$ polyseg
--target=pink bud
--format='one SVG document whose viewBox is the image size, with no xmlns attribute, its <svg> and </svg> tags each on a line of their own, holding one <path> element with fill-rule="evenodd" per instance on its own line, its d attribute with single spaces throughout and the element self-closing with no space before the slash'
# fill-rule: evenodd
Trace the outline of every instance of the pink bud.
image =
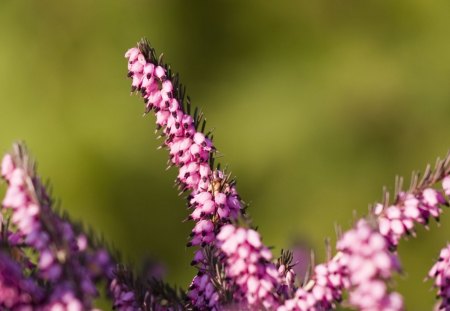
<svg viewBox="0 0 450 311">
<path fill-rule="evenodd" d="M 384 236 L 388 236 L 390 229 L 390 221 L 384 217 L 383 217 L 378 220 L 379 228 L 380 233 Z"/>
<path fill-rule="evenodd" d="M 129 49 L 125 54 L 125 58 L 127 58 L 130 60 L 128 61 L 133 61 L 137 58 L 140 53 L 140 50 L 137 48 L 136 47 Z"/>
<path fill-rule="evenodd" d="M 200 165 L 199 170 L 200 176 L 205 177 L 209 177 L 209 176 L 211 172 L 211 170 L 208 164 L 203 163 L 201 164 Z"/>
<path fill-rule="evenodd" d="M 199 145 L 200 145 L 205 141 L 205 137 L 202 133 L 198 132 L 194 135 L 194 142 Z"/>
<path fill-rule="evenodd" d="M 172 98 L 171 100 L 170 98 L 170 103 L 169 110 L 170 112 L 174 112 L 179 110 L 179 105 L 178 101 L 174 98 Z"/>
<path fill-rule="evenodd" d="M 260 250 L 260 254 L 262 258 L 268 261 L 270 261 L 272 259 L 272 255 L 271 251 L 267 248 L 264 248 Z"/>
<path fill-rule="evenodd" d="M 223 226 L 220 232 L 217 236 L 217 239 L 220 241 L 224 241 L 230 237 L 235 231 L 235 227 L 232 225 L 231 224 Z"/>
<path fill-rule="evenodd" d="M 159 78 L 159 79 L 163 78 L 166 74 L 164 68 L 160 66 L 157 66 L 155 70 L 155 76 Z"/>
<path fill-rule="evenodd" d="M 193 124 L 193 118 L 189 115 L 184 115 L 182 121 L 182 123 L 186 125 L 190 125 Z"/>
<path fill-rule="evenodd" d="M 241 258 L 245 258 L 249 255 L 251 250 L 250 251 L 250 247 L 246 244 L 242 244 L 238 249 L 238 254 Z"/>
<path fill-rule="evenodd" d="M 14 187 L 9 187 L 6 192 L 5 197 L 3 200 L 3 205 L 9 207 L 13 208 L 17 208 L 25 205 L 26 204 L 28 199 L 24 192 L 19 189 L 20 188 Z"/>
<path fill-rule="evenodd" d="M 24 170 L 20 168 L 15 168 L 11 175 L 10 182 L 11 186 L 15 186 L 19 187 L 24 185 L 25 183 L 25 174 Z"/>
<path fill-rule="evenodd" d="M 256 277 L 252 276 L 251 275 L 248 279 L 247 283 L 248 289 L 250 293 L 254 293 L 258 290 L 259 284 L 258 279 Z"/>
<path fill-rule="evenodd" d="M 238 228 L 235 233 L 234 237 L 236 240 L 238 244 L 244 243 L 246 241 L 247 235 L 247 230 L 244 228 Z"/>
<path fill-rule="evenodd" d="M 192 173 L 196 173 L 201 170 L 200 169 L 200 168 L 198 164 L 194 162 L 192 162 L 188 164 L 187 168 L 187 172 Z"/>
<path fill-rule="evenodd" d="M 212 196 L 210 192 L 204 191 L 199 193 L 194 196 L 195 201 L 200 204 L 204 204 L 207 201 L 212 199 Z"/>
<path fill-rule="evenodd" d="M 162 101 L 161 92 L 159 91 L 154 91 L 149 94 L 147 98 L 148 98 L 148 102 L 156 106 L 157 107 L 161 108 L 161 99 Z"/>
<path fill-rule="evenodd" d="M 253 247 L 257 248 L 261 247 L 262 244 L 260 238 L 259 234 L 254 230 L 248 230 L 247 235 L 247 240 Z"/>
<path fill-rule="evenodd" d="M 45 270 L 46 269 L 53 263 L 54 259 L 54 257 L 50 251 L 42 251 L 39 260 L 39 266 L 40 268 Z"/>
<path fill-rule="evenodd" d="M 146 65 L 146 61 L 145 57 L 141 54 L 139 54 L 137 60 L 137 62 L 141 64 L 142 66 Z"/>
<path fill-rule="evenodd" d="M 194 210 L 190 215 L 193 220 L 197 220 L 201 219 L 201 214 L 202 212 L 200 208 L 198 208 Z"/>
<path fill-rule="evenodd" d="M 374 251 L 380 251 L 385 249 L 386 247 L 386 240 L 380 235 L 372 235 L 370 238 L 369 242 L 370 248 Z"/>
<path fill-rule="evenodd" d="M 150 63 L 146 63 L 144 66 L 143 71 L 145 75 L 152 75 L 154 71 L 155 66 L 153 65 L 155 64 Z"/>
<path fill-rule="evenodd" d="M 385 270 L 389 271 L 390 268 L 391 270 L 392 265 L 392 261 L 390 257 L 387 253 L 383 252 L 379 252 L 374 256 L 373 260 L 376 266 L 381 270 Z"/>
<path fill-rule="evenodd" d="M 207 214 L 211 214 L 215 212 L 216 206 L 214 202 L 215 201 L 209 200 L 205 202 L 201 208 L 203 212 Z"/>
<path fill-rule="evenodd" d="M 80 252 L 86 250 L 87 246 L 88 246 L 88 242 L 87 237 L 83 234 L 79 236 L 78 235 L 77 242 L 77 246 Z"/>
<path fill-rule="evenodd" d="M 406 232 L 405 231 L 403 224 L 400 220 L 396 219 L 394 219 L 393 221 L 392 219 L 390 226 L 391 226 L 391 230 L 398 235 L 402 235 Z"/>
<path fill-rule="evenodd" d="M 137 76 L 139 73 L 140 78 L 144 77 L 143 76 L 142 73 L 143 69 L 143 65 L 140 61 L 133 63 L 130 68 L 130 71 L 134 73 L 133 78 Z"/>
<path fill-rule="evenodd" d="M 384 205 L 379 203 L 377 204 L 376 204 L 373 210 L 375 215 L 380 215 L 382 212 L 384 208 Z"/>
<path fill-rule="evenodd" d="M 215 201 L 218 205 L 222 205 L 226 204 L 227 198 L 227 196 L 223 193 L 216 193 L 215 196 Z"/>
<path fill-rule="evenodd" d="M 172 92 L 173 88 L 172 82 L 169 80 L 167 80 L 162 83 L 162 90 L 167 93 L 168 93 Z"/>
<path fill-rule="evenodd" d="M 217 210 L 217 213 L 221 219 L 228 218 L 230 214 L 230 212 L 229 208 L 225 206 L 226 207 L 223 207 L 219 206 Z"/>
<path fill-rule="evenodd" d="M 230 239 L 226 240 L 221 246 L 221 250 L 225 253 L 228 254 L 232 254 L 236 251 L 238 244 L 237 240 L 236 240 L 235 236 L 230 236 Z M 217 239 L 220 240 L 222 239 L 219 239 L 220 233 Z M 222 234 L 222 231 L 221 232 Z"/>
<path fill-rule="evenodd" d="M 13 171 L 15 167 L 14 163 L 10 154 L 6 154 L 3 158 L 1 166 L 1 175 L 7 179 L 9 179 L 11 174 Z"/>
<path fill-rule="evenodd" d="M 168 119 L 170 115 L 171 114 L 167 111 L 166 111 L 161 110 L 156 113 L 156 123 L 162 126 L 166 124 L 167 124 Z"/>
<path fill-rule="evenodd" d="M 439 194 L 436 190 L 431 188 L 428 188 L 423 191 L 423 199 L 425 203 L 431 206 L 436 206 L 443 202 L 441 198 L 440 198 Z"/>
<path fill-rule="evenodd" d="M 443 187 L 444 190 L 446 195 L 449 196 L 450 196 L 450 175 L 449 175 L 444 178 L 442 183 Z"/>
<path fill-rule="evenodd" d="M 411 200 L 409 200 L 405 202 L 404 216 L 414 219 L 418 219 L 420 216 L 420 212 L 418 207 L 418 200 L 414 200 L 417 202 L 417 205 L 415 202 L 412 204 L 407 204 L 411 202 Z"/>
<path fill-rule="evenodd" d="M 401 209 L 394 205 L 387 208 L 386 213 L 387 217 L 392 220 L 393 219 L 397 219 L 401 217 Z"/>
</svg>

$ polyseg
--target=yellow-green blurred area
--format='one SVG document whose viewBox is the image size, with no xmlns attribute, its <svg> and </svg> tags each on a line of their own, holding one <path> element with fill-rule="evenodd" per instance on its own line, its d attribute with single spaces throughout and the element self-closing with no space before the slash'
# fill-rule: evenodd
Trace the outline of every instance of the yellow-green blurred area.
<svg viewBox="0 0 450 311">
<path fill-rule="evenodd" d="M 181 223 L 188 213 L 184 200 L 173 187 L 176 170 L 165 171 L 168 152 L 155 150 L 159 144 L 154 135 L 154 118 L 150 115 L 144 118 L 142 99 L 131 95 L 124 52 L 145 36 L 181 76 L 193 103 L 203 109 L 220 154 L 238 180 L 238 190 L 250 206 L 249 211 L 268 245 L 274 245 L 276 254 L 298 237 L 314 245 L 319 262 L 325 258 L 324 238 L 335 240 L 335 223 L 348 229 L 355 216 L 367 213 L 368 204 L 380 199 L 382 186 L 393 188 L 395 174 L 406 176 L 447 153 L 450 146 L 450 2 L 421 0 L 395 1 L 382 0 L 246 1 L 100 1 L 0 0 L 0 150 L 6 152 L 14 140 L 25 140 L 39 163 L 39 173 L 52 181 L 54 194 L 73 217 L 93 227 L 129 259 L 137 262 L 140 257 L 148 255 L 166 263 L 168 282 L 186 287 L 195 271 L 189 265 L 193 251 L 185 247 L 192 222 Z M 434 302 L 434 293 L 423 279 L 440 250 L 450 238 L 450 213 L 444 213 L 439 227 L 432 223 L 430 231 L 419 229 L 418 238 L 404 242 L 399 248 L 405 274 L 397 278 L 398 289 L 405 297 L 408 310 L 429 310 Z"/>
</svg>

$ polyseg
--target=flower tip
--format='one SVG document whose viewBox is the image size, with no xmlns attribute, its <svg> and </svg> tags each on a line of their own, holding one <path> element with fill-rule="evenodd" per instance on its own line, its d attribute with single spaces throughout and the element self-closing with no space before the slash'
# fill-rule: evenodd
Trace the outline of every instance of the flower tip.
<svg viewBox="0 0 450 311">
<path fill-rule="evenodd" d="M 4 178 L 9 179 L 11 175 L 14 170 L 15 166 L 11 155 L 10 154 L 6 154 L 3 158 L 1 165 L 1 174 Z"/>
</svg>

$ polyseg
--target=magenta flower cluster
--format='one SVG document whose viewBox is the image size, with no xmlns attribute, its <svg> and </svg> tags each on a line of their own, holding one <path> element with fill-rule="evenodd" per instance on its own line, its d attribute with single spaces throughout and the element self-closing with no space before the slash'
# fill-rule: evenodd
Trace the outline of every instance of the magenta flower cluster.
<svg viewBox="0 0 450 311">
<path fill-rule="evenodd" d="M 33 310 L 36 301 L 42 301 L 44 294 L 44 292 L 33 279 L 24 276 L 21 265 L 5 254 L 1 253 L 0 256 L 0 300 L 2 309 L 6 308 L 12 310 Z"/>
<path fill-rule="evenodd" d="M 438 309 L 442 309 L 449 310 L 450 308 L 450 245 L 448 245 L 441 250 L 438 260 L 433 266 L 428 273 L 428 277 L 434 279 L 434 284 L 438 291 L 438 295 L 443 299 Z"/>
<path fill-rule="evenodd" d="M 374 228 L 365 220 L 360 220 L 353 229 L 344 234 L 337 244 L 337 250 L 342 253 L 339 262 L 343 270 L 343 274 L 347 276 L 348 280 L 347 285 L 349 288 L 349 304 L 360 310 L 372 311 L 379 310 L 403 310 L 403 302 L 401 296 L 396 293 L 389 293 L 387 288 L 386 281 L 392 277 L 393 273 L 400 270 L 400 266 L 396 255 L 390 252 L 385 237 Z"/>
<path fill-rule="evenodd" d="M 337 243 L 338 254 L 326 263 L 317 265 L 314 270 L 314 276 L 307 285 L 297 290 L 293 298 L 286 300 L 283 305 L 279 307 L 278 311 L 294 310 L 298 311 L 309 310 L 326 310 L 334 308 L 335 303 L 342 301 L 342 295 L 344 288 L 349 294 L 348 304 L 360 310 L 370 311 L 381 310 L 388 310 L 392 311 L 403 310 L 403 302 L 401 296 L 395 293 L 389 293 L 386 283 L 391 277 L 393 273 L 400 270 L 399 263 L 395 255 L 389 251 L 388 241 L 378 231 L 375 227 L 365 220 L 361 218 L 354 228 L 344 233 Z"/>
<path fill-rule="evenodd" d="M 447 203 L 442 193 L 432 188 L 427 188 L 422 191 L 418 191 L 418 193 L 399 193 L 395 204 L 385 208 L 382 204 L 378 204 L 375 208 L 374 212 L 378 217 L 379 232 L 388 239 L 392 247 L 396 247 L 401 238 L 407 234 L 411 235 L 414 234 L 414 226 L 416 222 L 426 226 L 429 222 L 430 216 L 438 220 L 441 213 L 440 206 Z"/>
<path fill-rule="evenodd" d="M 231 224 L 223 226 L 217 237 L 217 246 L 224 258 L 226 275 L 231 279 L 232 285 L 235 289 L 233 293 L 233 298 L 236 302 L 241 303 L 243 299 L 249 307 L 260 309 L 268 309 L 276 307 L 278 302 L 275 293 L 276 286 L 280 281 L 278 270 L 272 260 L 272 254 L 268 248 L 262 244 L 259 233 L 252 229 L 238 228 Z"/>
<path fill-rule="evenodd" d="M 302 311 L 309 310 L 313 311 L 320 310 L 327 310 L 335 308 L 335 302 L 340 302 L 342 299 L 342 292 L 348 283 L 348 279 L 343 271 L 343 267 L 340 263 L 340 254 L 326 263 L 319 264 L 314 267 L 314 274 L 310 281 L 304 286 L 297 289 L 292 297 L 284 301 L 284 304 L 277 308 L 278 311 Z"/>
<path fill-rule="evenodd" d="M 60 308 L 74 310 L 82 310 L 91 306 L 93 300 L 97 295 L 96 280 L 101 274 L 105 274 L 109 271 L 110 258 L 101 250 L 96 250 L 94 254 L 89 250 L 83 234 L 77 235 L 71 223 L 61 218 L 51 210 L 51 201 L 39 179 L 34 173 L 33 169 L 29 167 L 28 158 L 23 155 L 23 151 L 18 146 L 15 154 L 6 154 L 2 162 L 1 174 L 8 184 L 7 190 L 2 205 L 6 208 L 11 210 L 11 222 L 16 228 L 14 242 L 9 246 L 21 245 L 20 251 L 24 246 L 37 253 L 38 257 L 35 264 L 37 283 L 44 282 L 51 288 L 43 301 L 37 300 L 32 301 L 34 309 L 53 310 Z M 91 266 L 84 265 L 85 260 L 90 260 Z M 103 254 L 106 258 L 97 255 Z"/>
<path fill-rule="evenodd" d="M 58 212 L 23 145 L 15 144 L 12 152 L 4 155 L 0 174 L 8 186 L 2 204 L 0 246 L 0 310 L 26 310 L 59 311 L 95 310 L 95 301 L 99 294 L 99 286 L 104 285 L 113 309 L 122 311 L 237 310 L 316 311 L 335 309 L 340 305 L 363 311 L 404 311 L 403 297 L 393 290 L 392 277 L 402 270 L 396 249 L 401 239 L 407 235 L 415 235 L 415 224 L 427 226 L 431 218 L 438 220 L 450 194 L 450 156 L 437 162 L 435 170 L 428 169 L 422 177 L 415 175 L 408 190 L 404 190 L 399 181 L 392 203 L 386 192 L 382 202 L 375 205 L 370 214 L 356 221 L 353 227 L 338 236 L 333 257 L 330 248 L 327 261 L 310 267 L 306 275 L 295 275 L 295 265 L 306 266 L 305 258 L 296 259 L 292 252 L 283 250 L 278 258 L 274 257 L 269 247 L 263 243 L 261 234 L 253 227 L 245 205 L 237 191 L 235 180 L 215 162 L 217 152 L 210 132 L 205 132 L 206 124 L 201 111 L 193 108 L 178 77 L 144 39 L 124 54 L 128 61 L 128 76 L 131 80 L 132 92 L 142 94 L 146 114 L 153 112 L 156 120 L 156 131 L 163 140 L 161 147 L 167 149 L 169 154 L 168 166 L 178 168 L 176 183 L 181 194 L 185 194 L 189 210 L 188 219 L 194 222 L 187 246 L 195 248 L 191 264 L 198 269 L 186 292 L 170 286 L 157 277 L 148 277 L 145 272 L 135 276 L 136 269 L 119 261 L 120 257 L 103 242 L 78 224 Z M 450 310 L 450 247 L 446 246 L 429 273 L 442 301 L 438 308 Z"/>
</svg>

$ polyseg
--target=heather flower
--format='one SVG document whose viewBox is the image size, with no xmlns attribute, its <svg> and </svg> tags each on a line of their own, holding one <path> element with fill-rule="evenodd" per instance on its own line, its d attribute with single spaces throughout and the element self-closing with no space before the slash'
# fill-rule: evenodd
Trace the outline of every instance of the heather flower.
<svg viewBox="0 0 450 311">
<path fill-rule="evenodd" d="M 437 261 L 430 270 L 427 277 L 434 279 L 434 285 L 438 290 L 438 296 L 442 301 L 438 308 L 439 310 L 443 309 L 448 310 L 450 309 L 450 244 L 449 244 L 441 250 L 439 257 Z"/>
<path fill-rule="evenodd" d="M 336 302 L 342 301 L 342 292 L 344 288 L 348 287 L 348 281 L 347 276 L 345 273 L 345 268 L 341 266 L 340 261 L 340 254 L 339 254 L 326 263 L 320 264 L 314 267 L 314 273 L 310 281 L 304 286 L 297 289 L 292 298 L 286 300 L 277 310 L 280 311 L 308 311 L 325 310 L 334 309 Z"/>
<path fill-rule="evenodd" d="M 24 269 L 20 265 L 5 253 L 2 251 L 0 254 L 0 309 L 5 310 L 34 310 L 44 298 L 44 290 L 38 286 L 38 285 L 33 279 L 24 276 L 22 270 Z"/>
<path fill-rule="evenodd" d="M 353 306 L 361 310 L 403 310 L 402 298 L 396 293 L 389 293 L 387 289 L 386 283 L 391 277 L 394 272 L 398 272 L 400 268 L 397 257 L 389 251 L 389 245 L 383 236 L 365 220 L 359 220 L 354 229 L 347 231 L 337 243 L 337 249 L 342 254 L 339 259 L 339 264 L 342 270 L 342 274 L 347 276 L 348 280 L 349 294 L 349 303 Z"/>
<path fill-rule="evenodd" d="M 134 280 L 132 274 L 123 267 L 119 266 L 115 270 L 113 278 L 109 285 L 109 292 L 112 297 L 113 301 L 113 309 L 120 311 L 138 311 L 142 310 L 142 309 L 137 300 L 136 294 L 134 290 Z"/>
<path fill-rule="evenodd" d="M 146 114 L 153 110 L 156 116 L 156 126 L 164 140 L 163 144 L 169 151 L 169 163 L 179 169 L 176 183 L 182 192 L 189 191 L 188 204 L 191 211 L 188 218 L 197 222 L 191 233 L 191 238 L 186 246 L 202 246 L 213 245 L 216 239 L 216 235 L 222 226 L 232 220 L 237 218 L 243 207 L 233 181 L 221 171 L 212 169 L 213 165 L 212 161 L 215 151 L 211 136 L 203 134 L 205 123 L 199 128 L 203 116 L 196 110 L 193 116 L 189 115 L 190 105 L 189 98 L 186 106 L 184 100 L 184 90 L 178 82 L 178 77 L 172 74 L 169 67 L 161 65 L 160 61 L 156 60 L 153 49 L 143 40 L 137 48 L 130 49 L 124 54 L 128 61 L 128 76 L 132 78 L 132 91 L 139 91 L 144 99 Z M 204 277 L 205 273 L 201 271 L 202 279 L 209 278 L 205 288 L 199 287 L 200 277 L 196 276 L 192 282 L 188 295 L 192 305 L 199 309 L 210 307 L 217 301 L 215 292 L 211 277 Z M 206 269 L 203 265 L 198 265 L 200 271 Z"/>
<path fill-rule="evenodd" d="M 276 311 L 316 311 L 323 310 L 318 306 L 317 301 L 311 292 L 306 290 L 302 288 L 298 288 L 296 292 L 294 297 L 285 301 L 284 304 L 278 307 Z"/>
<path fill-rule="evenodd" d="M 2 206 L 11 210 L 11 220 L 16 229 L 15 234 L 17 242 L 36 251 L 38 258 L 36 264 L 37 274 L 39 278 L 49 283 L 51 301 L 45 303 L 60 305 L 63 297 L 74 297 L 64 299 L 71 305 L 75 305 L 76 301 L 84 308 L 90 308 L 93 298 L 97 296 L 95 280 L 99 276 L 92 274 L 85 264 L 86 254 L 78 248 L 84 243 L 77 242 L 76 234 L 72 225 L 52 211 L 52 202 L 29 160 L 23 147 L 15 144 L 14 154 L 7 154 L 2 160 L 2 176 L 9 183 Z"/>
<path fill-rule="evenodd" d="M 443 183 L 443 188 L 445 193 L 449 198 L 450 194 L 450 175 L 446 176 L 443 180 L 442 185 Z"/>
<path fill-rule="evenodd" d="M 279 274 L 280 283 L 278 283 L 277 293 L 282 296 L 287 297 L 291 297 L 296 287 L 296 274 L 294 270 L 295 263 L 293 263 L 293 256 L 292 252 L 281 250 L 281 256 L 278 258 L 276 267 Z"/>
<path fill-rule="evenodd" d="M 427 227 L 431 217 L 439 221 L 442 205 L 449 205 L 443 193 L 433 187 L 437 182 L 442 182 L 444 193 L 448 194 L 450 186 L 449 169 L 450 158 L 437 161 L 435 170 L 432 172 L 429 165 L 419 182 L 419 174 L 413 175 L 409 191 L 402 191 L 402 178 L 397 179 L 395 201 L 391 204 L 388 203 L 389 193 L 385 192 L 384 199 L 384 203 L 378 203 L 373 210 L 373 214 L 378 220 L 379 231 L 389 241 L 391 249 L 396 249 L 400 239 L 406 235 L 415 235 L 414 227 L 417 222 Z"/>
<path fill-rule="evenodd" d="M 430 216 L 438 220 L 442 211 L 440 206 L 447 203 L 442 193 L 432 188 L 427 188 L 422 191 L 415 193 L 400 192 L 397 197 L 397 201 L 386 208 L 381 204 L 377 204 L 374 210 L 375 214 L 378 218 L 379 229 L 381 234 L 387 238 L 393 248 L 397 246 L 400 239 L 406 235 L 414 235 L 414 226 L 416 222 L 426 226 L 429 222 Z"/>
<path fill-rule="evenodd" d="M 401 296 L 396 293 L 390 293 L 387 288 L 386 283 L 391 277 L 393 273 L 399 271 L 400 267 L 396 256 L 390 252 L 388 243 L 382 235 L 365 220 L 361 219 L 357 223 L 355 227 L 344 234 L 337 243 L 338 253 L 327 262 L 314 267 L 314 272 L 309 282 L 304 286 L 297 289 L 293 297 L 286 300 L 277 310 L 282 311 L 313 311 L 333 309 L 342 299 L 343 290 L 349 290 L 349 304 L 361 310 L 390 310 L 404 310 Z"/>
<path fill-rule="evenodd" d="M 132 91 L 139 91 L 143 96 L 147 113 L 153 110 L 156 116 L 157 129 L 161 129 L 161 136 L 165 138 L 163 145 L 169 150 L 170 164 L 179 167 L 177 182 L 181 191 L 191 191 L 188 202 L 192 210 L 189 218 L 198 222 L 192 232 L 192 238 L 187 246 L 206 245 L 211 245 L 215 238 L 215 234 L 221 225 L 238 216 L 242 206 L 234 185 L 221 171 L 212 169 L 211 159 L 213 158 L 215 151 L 211 138 L 203 133 L 204 121 L 202 127 L 202 131 L 198 130 L 202 117 L 197 110 L 192 117 L 189 113 L 190 109 L 190 101 L 185 106 L 184 99 L 184 90 L 178 82 L 178 77 L 170 73 L 170 68 L 160 64 L 147 42 L 142 41 L 137 48 L 132 48 L 125 53 L 125 57 L 128 58 L 128 76 L 132 78 Z"/>
<path fill-rule="evenodd" d="M 216 290 L 214 283 L 209 274 L 199 271 L 192 281 L 187 295 L 191 302 L 191 304 L 195 309 L 202 310 L 220 310 L 219 303 L 219 294 Z"/>
<path fill-rule="evenodd" d="M 247 229 L 229 224 L 222 227 L 220 232 L 217 237 L 217 247 L 224 256 L 225 272 L 231 283 L 236 289 L 234 293 L 234 300 L 239 303 L 243 301 L 248 304 L 250 309 L 262 309 L 260 308 L 272 309 L 276 308 L 278 304 L 278 299 L 275 294 L 276 288 L 280 281 L 279 274 L 275 265 L 271 262 L 272 255 L 269 249 L 263 245 L 259 233 L 252 229 Z"/>
</svg>

